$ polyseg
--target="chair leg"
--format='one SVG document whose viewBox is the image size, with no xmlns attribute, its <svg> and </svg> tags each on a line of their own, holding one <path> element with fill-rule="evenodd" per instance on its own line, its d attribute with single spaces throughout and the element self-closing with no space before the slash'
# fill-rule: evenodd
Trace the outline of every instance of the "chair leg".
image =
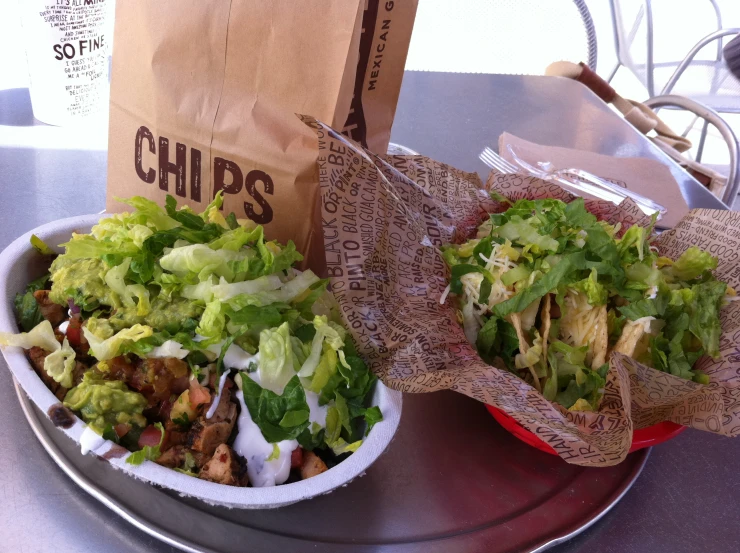
<svg viewBox="0 0 740 553">
<path fill-rule="evenodd" d="M 615 76 L 621 66 L 621 62 L 617 62 L 613 69 L 606 80 L 609 84 Z"/>
<path fill-rule="evenodd" d="M 701 118 L 700 117 L 696 115 L 695 115 L 690 123 L 681 134 L 682 137 L 686 138 L 691 130 L 692 130 L 697 120 Z"/>
<path fill-rule="evenodd" d="M 697 148 L 696 161 L 697 163 L 701 163 L 702 156 L 708 130 L 709 122 L 705 119 L 703 124 L 702 131 L 699 143 Z"/>
</svg>

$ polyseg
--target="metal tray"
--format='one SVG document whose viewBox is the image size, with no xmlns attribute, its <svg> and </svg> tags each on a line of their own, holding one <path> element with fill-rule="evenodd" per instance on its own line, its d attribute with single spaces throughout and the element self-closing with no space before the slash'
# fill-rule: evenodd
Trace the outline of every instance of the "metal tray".
<svg viewBox="0 0 740 553">
<path fill-rule="evenodd" d="M 16 383 L 16 393 L 33 431 L 56 463 L 85 491 L 141 530 L 184 551 L 229 553 L 238 551 L 285 552 L 443 552 L 541 552 L 576 535 L 598 520 L 626 493 L 646 463 L 649 449 L 631 454 L 620 466 L 592 470 L 573 466 L 520 442 L 501 428 L 478 402 L 453 392 L 405 396 L 400 430 L 385 454 L 359 479 L 331 494 L 277 510 L 249 511 L 212 507 L 136 480 L 115 470 L 106 462 L 91 455 L 82 456 L 76 445 L 53 427 L 44 414 L 31 403 Z"/>
</svg>

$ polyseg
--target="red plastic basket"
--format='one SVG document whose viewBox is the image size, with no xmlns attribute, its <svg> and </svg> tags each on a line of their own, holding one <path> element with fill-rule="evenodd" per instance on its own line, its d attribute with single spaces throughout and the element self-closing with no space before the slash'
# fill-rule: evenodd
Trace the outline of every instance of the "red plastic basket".
<svg viewBox="0 0 740 553">
<path fill-rule="evenodd" d="M 665 421 L 649 427 L 634 431 L 632 444 L 629 451 L 632 452 L 662 443 L 675 437 L 686 429 L 686 427 L 672 422 Z M 557 455 L 555 450 L 523 427 L 513 418 L 499 409 L 487 404 L 486 407 L 495 420 L 509 432 L 522 441 L 548 454 Z"/>
</svg>

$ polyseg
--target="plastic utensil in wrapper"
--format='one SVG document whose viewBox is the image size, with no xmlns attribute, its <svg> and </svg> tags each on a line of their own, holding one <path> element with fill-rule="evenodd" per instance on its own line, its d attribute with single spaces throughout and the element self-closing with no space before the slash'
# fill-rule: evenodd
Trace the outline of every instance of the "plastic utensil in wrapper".
<svg viewBox="0 0 740 553">
<path fill-rule="evenodd" d="M 478 176 L 421 156 L 378 156 L 361 148 L 328 127 L 309 118 L 303 119 L 318 132 L 320 159 L 327 160 L 320 171 L 325 250 L 332 289 L 345 322 L 374 371 L 391 388 L 413 393 L 452 389 L 500 409 L 558 453 L 566 462 L 586 466 L 607 466 L 622 462 L 633 444 L 635 431 L 666 421 L 727 436 L 740 435 L 740 381 L 736 351 L 740 335 L 740 302 L 731 302 L 722 309 L 719 358 L 703 357 L 694 368 L 707 373 L 709 384 L 699 384 L 647 367 L 624 355 L 611 354 L 599 412 L 571 412 L 550 402 L 518 376 L 485 363 L 467 340 L 453 307 L 439 302 L 450 280 L 438 248 L 447 243 L 462 243 L 473 235 L 488 213 L 504 211 L 507 206 L 488 197 L 487 189 L 512 199 L 558 199 L 569 202 L 576 198 L 557 184 L 518 174 L 492 173 L 484 189 Z M 719 258 L 716 277 L 736 289 L 740 284 L 740 273 L 736 269 L 740 231 L 740 213 L 696 209 L 654 242 L 660 254 L 675 260 L 692 244 Z M 649 219 L 630 197 L 618 205 L 600 200 L 586 199 L 586 208 L 598 218 L 625 230 L 634 224 L 648 225 Z"/>
<path fill-rule="evenodd" d="M 665 207 L 642 195 L 628 189 L 622 188 L 583 170 L 572 168 L 555 170 L 550 162 L 538 162 L 538 167 L 534 167 L 518 156 L 514 148 L 509 144 L 506 148 L 516 163 L 524 172 L 543 180 L 555 182 L 571 192 L 579 196 L 584 193 L 591 196 L 618 204 L 626 198 L 631 198 L 646 215 L 658 214 L 658 221 L 667 212 Z"/>
</svg>

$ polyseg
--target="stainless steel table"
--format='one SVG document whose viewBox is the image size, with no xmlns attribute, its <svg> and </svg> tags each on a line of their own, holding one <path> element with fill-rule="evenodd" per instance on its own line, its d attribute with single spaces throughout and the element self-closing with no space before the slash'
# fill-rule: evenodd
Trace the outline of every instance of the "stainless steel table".
<svg viewBox="0 0 740 553">
<path fill-rule="evenodd" d="M 486 171 L 476 157 L 483 145 L 494 144 L 501 131 L 510 131 L 526 139 L 554 145 L 583 148 L 607 154 L 667 159 L 577 82 L 536 77 L 409 73 L 405 80 L 392 140 L 468 170 Z M 673 441 L 654 449 L 643 474 L 628 495 L 600 522 L 580 536 L 552 550 L 561 553 L 629 553 L 663 551 L 678 553 L 740 551 L 740 482 L 734 469 L 740 456 L 740 442 L 689 430 Z M 135 529 L 76 487 L 44 452 L 22 416 L 4 361 L 0 361 L 0 403 L 5 409 L 4 423 L 0 427 L 0 521 L 1 551 L 28 553 L 99 551 L 109 553 L 170 552 L 176 551 Z M 100 211 L 104 207 L 106 154 L 98 140 L 83 136 L 66 140 L 62 131 L 32 124 L 27 91 L 0 92 L 0 249 L 26 230 L 57 218 Z M 676 168 L 675 173 L 690 207 L 722 207 L 697 183 Z"/>
</svg>

